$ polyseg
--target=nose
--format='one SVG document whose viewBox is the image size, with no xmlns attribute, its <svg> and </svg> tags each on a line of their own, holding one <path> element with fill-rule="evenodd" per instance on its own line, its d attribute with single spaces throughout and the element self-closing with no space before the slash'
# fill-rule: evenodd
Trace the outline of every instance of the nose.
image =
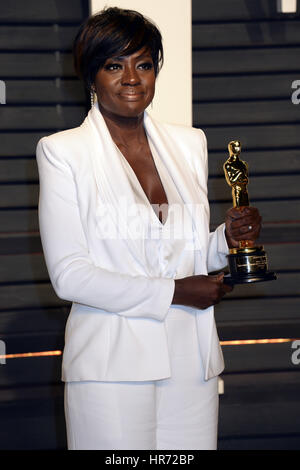
<svg viewBox="0 0 300 470">
<path fill-rule="evenodd" d="M 122 85 L 127 86 L 135 86 L 139 84 L 140 82 L 140 78 L 137 69 L 133 66 L 125 66 L 123 71 L 122 80 Z"/>
</svg>

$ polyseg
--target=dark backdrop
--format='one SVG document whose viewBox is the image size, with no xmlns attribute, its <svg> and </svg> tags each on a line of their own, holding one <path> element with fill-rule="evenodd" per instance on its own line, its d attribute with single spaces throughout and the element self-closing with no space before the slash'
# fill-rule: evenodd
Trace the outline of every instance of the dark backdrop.
<svg viewBox="0 0 300 470">
<path fill-rule="evenodd" d="M 278 281 L 254 286 L 238 287 L 215 311 L 221 340 L 286 338 L 291 339 L 299 337 L 299 181 L 300 159 L 299 107 L 291 102 L 292 82 L 300 78 L 300 31 L 299 16 L 279 16 L 276 11 L 276 0 L 211 0 L 207 2 L 193 0 L 193 57 L 194 125 L 206 131 L 209 148 L 209 192 L 212 228 L 223 221 L 225 210 L 230 207 L 230 189 L 225 182 L 222 170 L 229 140 L 240 139 L 243 145 L 243 157 L 250 165 L 250 196 L 252 204 L 260 208 L 265 224 L 260 238 L 268 253 L 270 268 L 278 272 Z M 11 0 L 0 4 L 0 79 L 5 81 L 7 90 L 7 104 L 0 107 L 0 339 L 6 343 L 6 354 L 62 350 L 64 327 L 70 306 L 57 298 L 51 287 L 42 254 L 37 222 L 38 178 L 35 157 L 35 146 L 40 137 L 78 125 L 86 115 L 86 97 L 72 69 L 71 43 L 78 26 L 87 15 L 87 0 Z M 299 365 L 292 364 L 292 341 L 285 343 L 223 346 L 226 368 L 223 376 L 225 392 L 220 398 L 220 430 L 219 449 L 295 449 L 300 447 Z M 66 445 L 63 411 L 63 386 L 60 381 L 61 356 L 6 359 L 6 364 L 0 364 L 0 449 L 64 449 Z"/>
<path fill-rule="evenodd" d="M 300 78 L 300 32 L 299 9 L 295 16 L 277 14 L 275 0 L 212 0 L 205 2 L 193 0 L 193 98 L 194 126 L 204 128 L 208 139 L 209 155 L 209 192 L 212 228 L 223 221 L 225 212 L 231 205 L 231 190 L 225 181 L 222 166 L 228 155 L 227 146 L 230 140 L 241 140 L 243 148 L 241 157 L 248 162 L 250 174 L 249 192 L 251 204 L 258 207 L 263 217 L 264 224 L 260 239 L 267 252 L 270 268 L 278 273 L 277 281 L 236 288 L 215 310 L 221 341 L 252 339 L 292 339 L 300 337 L 299 306 L 300 256 L 300 178 L 300 107 L 292 103 L 292 82 Z M 220 403 L 220 434 L 219 449 L 300 449 L 300 406 L 299 399 L 300 365 L 292 363 L 293 341 L 278 343 L 223 346 L 226 366 L 223 376 L 225 391 Z"/>
<path fill-rule="evenodd" d="M 6 82 L 6 104 L 0 107 L 0 325 L 1 339 L 6 342 L 6 354 L 62 350 L 64 341 L 64 327 L 69 309 L 66 303 L 57 298 L 51 287 L 43 257 L 38 230 L 37 209 L 39 185 L 35 154 L 36 144 L 42 136 L 80 124 L 86 113 L 86 96 L 73 71 L 71 48 L 73 39 L 79 25 L 88 14 L 88 1 L 74 0 L 9 0 L 0 4 L 0 78 Z M 63 386 L 60 380 L 61 356 L 48 356 L 7 359 L 5 364 L 0 365 L 0 449 L 63 449 L 66 445 L 63 409 Z"/>
</svg>

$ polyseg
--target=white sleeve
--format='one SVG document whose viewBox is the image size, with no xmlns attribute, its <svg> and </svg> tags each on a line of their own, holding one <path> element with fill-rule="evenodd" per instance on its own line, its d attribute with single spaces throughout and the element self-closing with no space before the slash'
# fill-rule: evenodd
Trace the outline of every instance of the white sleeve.
<svg viewBox="0 0 300 470">
<path fill-rule="evenodd" d="M 214 232 L 210 232 L 209 236 L 209 240 L 207 258 L 207 265 L 208 273 L 210 272 L 217 271 L 223 269 L 227 265 L 227 261 L 226 256 L 229 252 L 227 243 L 225 235 L 225 224 L 221 224 Z M 201 139 L 202 153 L 203 159 L 198 161 L 198 178 L 200 186 L 202 186 L 203 190 L 203 198 L 204 196 L 208 204 L 205 204 L 206 208 L 209 214 L 209 208 L 207 194 L 208 165 L 207 139 L 203 131 L 199 129 L 197 130 L 200 131 Z M 200 162 L 203 165 L 200 168 Z"/>
<path fill-rule="evenodd" d="M 173 298 L 175 283 L 173 279 L 126 275 L 109 271 L 96 266 L 92 261 L 89 255 L 87 244 L 80 217 L 75 184 L 71 168 L 67 163 L 58 158 L 53 146 L 53 142 L 49 142 L 49 138 L 45 137 L 39 141 L 37 148 L 37 159 L 40 183 L 39 210 L 39 220 L 40 232 L 46 264 L 51 282 L 56 293 L 60 298 L 128 317 L 144 317 L 162 321 L 167 314 Z"/>
<path fill-rule="evenodd" d="M 226 256 L 229 252 L 227 243 L 225 235 L 225 224 L 221 224 L 215 231 L 210 233 L 209 237 L 209 241 L 207 259 L 207 263 L 208 273 L 211 272 L 218 271 L 224 268 L 227 264 L 227 260 Z"/>
</svg>

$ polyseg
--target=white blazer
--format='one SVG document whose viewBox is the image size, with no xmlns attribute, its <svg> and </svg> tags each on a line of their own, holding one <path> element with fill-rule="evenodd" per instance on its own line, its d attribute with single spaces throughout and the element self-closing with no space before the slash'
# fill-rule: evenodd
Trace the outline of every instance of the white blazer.
<svg viewBox="0 0 300 470">
<path fill-rule="evenodd" d="M 164 322 L 172 301 L 175 286 L 174 279 L 157 277 L 147 265 L 143 250 L 143 240 L 135 238 L 124 216 L 124 209 L 118 210 L 122 201 L 132 205 L 134 196 L 120 161 L 120 154 L 111 137 L 104 120 L 96 103 L 81 126 L 42 138 L 37 145 L 37 158 L 40 182 L 39 217 L 41 239 L 48 271 L 54 290 L 59 297 L 72 303 L 71 311 L 67 321 L 62 369 L 62 381 L 141 381 L 167 378 L 171 375 L 168 346 Z M 171 175 L 180 195 L 192 214 L 195 234 L 195 274 L 205 274 L 225 267 L 228 250 L 224 234 L 224 223 L 213 233 L 209 234 L 209 209 L 207 197 L 207 151 L 205 134 L 198 129 L 158 123 L 145 113 L 144 124 L 148 136 Z M 197 319 L 200 352 L 204 367 L 206 380 L 219 374 L 224 368 L 223 357 L 216 329 L 213 306 L 205 310 L 192 309 Z"/>
</svg>

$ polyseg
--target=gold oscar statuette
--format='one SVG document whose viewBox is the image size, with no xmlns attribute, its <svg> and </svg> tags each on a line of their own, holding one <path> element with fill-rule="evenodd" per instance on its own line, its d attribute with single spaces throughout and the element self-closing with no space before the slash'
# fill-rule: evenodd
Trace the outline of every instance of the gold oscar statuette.
<svg viewBox="0 0 300 470">
<path fill-rule="evenodd" d="M 253 240 L 241 240 L 238 248 L 231 248 L 227 257 L 229 270 L 230 274 L 224 277 L 224 282 L 232 284 L 240 284 L 267 281 L 276 279 L 275 273 L 268 271 L 267 258 L 263 246 L 255 246 Z M 241 142 L 236 140 L 228 143 L 229 156 L 223 166 L 226 180 L 228 184 L 232 189 L 233 207 L 240 207 L 249 206 L 249 199 L 247 187 L 248 183 L 248 166 L 246 162 L 240 160 L 239 156 L 241 152 Z"/>
</svg>

